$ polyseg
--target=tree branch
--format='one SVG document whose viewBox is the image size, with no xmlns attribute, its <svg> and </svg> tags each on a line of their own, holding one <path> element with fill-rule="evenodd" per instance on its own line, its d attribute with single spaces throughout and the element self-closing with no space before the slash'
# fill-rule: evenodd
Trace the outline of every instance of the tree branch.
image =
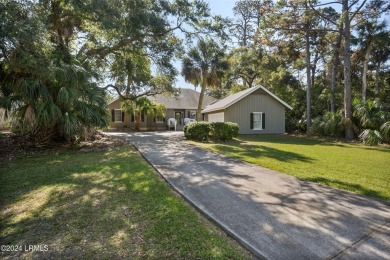
<svg viewBox="0 0 390 260">
<path fill-rule="evenodd" d="M 109 84 L 102 88 L 103 90 L 107 90 L 110 88 L 114 89 L 122 100 L 131 100 L 133 101 L 140 97 L 145 96 L 153 96 L 158 94 L 162 94 L 162 91 L 157 91 L 153 89 L 150 89 L 141 93 L 137 94 L 134 93 L 130 94 L 123 95 L 120 90 L 121 87 L 116 85 L 110 84 Z"/>
<path fill-rule="evenodd" d="M 315 8 L 311 2 L 312 1 L 308 0 L 309 5 L 313 11 L 314 11 L 323 19 L 331 23 L 336 26 L 338 26 L 337 23 L 334 22 L 327 17 L 322 14 L 322 13 L 315 9 Z"/>
<path fill-rule="evenodd" d="M 350 19 L 350 23 L 356 15 L 365 4 L 367 1 L 368 0 L 364 0 L 362 3 L 356 10 L 352 15 Z M 355 4 L 358 2 L 356 0 L 354 4 L 350 4 L 352 5 L 348 8 L 350 8 Z"/>
</svg>

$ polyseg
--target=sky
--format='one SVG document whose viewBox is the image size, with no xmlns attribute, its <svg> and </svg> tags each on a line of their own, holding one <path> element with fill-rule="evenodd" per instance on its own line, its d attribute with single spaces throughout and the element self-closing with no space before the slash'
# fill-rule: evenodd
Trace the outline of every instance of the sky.
<svg viewBox="0 0 390 260">
<path fill-rule="evenodd" d="M 225 17 L 233 17 L 233 9 L 234 5 L 237 0 L 208 0 L 209 5 L 211 12 L 212 15 L 219 15 Z M 181 88 L 187 88 L 194 89 L 194 87 L 192 84 L 185 82 L 184 78 L 180 75 L 181 67 L 181 62 L 177 60 L 174 64 L 176 68 L 179 72 L 176 83 L 176 87 Z M 199 87 L 197 90 L 199 91 Z"/>
</svg>

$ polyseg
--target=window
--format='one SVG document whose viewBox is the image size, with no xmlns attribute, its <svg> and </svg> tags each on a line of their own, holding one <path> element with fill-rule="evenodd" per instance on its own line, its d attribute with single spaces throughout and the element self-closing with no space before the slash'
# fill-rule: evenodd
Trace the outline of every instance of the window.
<svg viewBox="0 0 390 260">
<path fill-rule="evenodd" d="M 156 117 L 155 120 L 155 122 L 160 123 L 161 123 L 165 122 L 165 118 L 163 117 Z"/>
<path fill-rule="evenodd" d="M 118 109 L 115 109 L 114 112 L 114 122 L 122 122 L 122 110 Z"/>
<path fill-rule="evenodd" d="M 135 122 L 136 117 L 138 117 L 139 113 L 138 115 L 138 111 L 134 112 L 136 113 L 132 113 L 131 118 L 131 122 Z M 144 122 L 145 116 L 144 118 L 144 113 L 142 113 L 141 116 L 141 122 Z"/>
<path fill-rule="evenodd" d="M 253 112 L 249 115 L 251 116 L 250 120 L 251 124 L 251 129 L 254 130 L 264 130 L 265 128 L 265 113 L 261 112 Z"/>
</svg>

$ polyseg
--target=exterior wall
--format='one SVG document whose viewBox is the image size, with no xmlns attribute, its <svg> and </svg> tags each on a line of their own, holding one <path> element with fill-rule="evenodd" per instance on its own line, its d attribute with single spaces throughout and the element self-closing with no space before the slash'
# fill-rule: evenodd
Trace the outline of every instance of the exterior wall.
<svg viewBox="0 0 390 260">
<path fill-rule="evenodd" d="M 124 118 L 123 122 L 112 122 L 111 114 L 111 110 L 114 109 L 121 109 L 120 99 L 119 101 L 119 99 L 114 102 L 110 104 L 109 105 L 110 120 L 109 125 L 110 128 L 126 128 L 135 129 L 135 122 L 131 122 L 131 115 L 129 115 L 126 111 L 124 114 Z M 141 130 L 147 130 L 147 118 L 145 115 L 145 119 L 144 122 L 141 123 Z"/>
<path fill-rule="evenodd" d="M 221 112 L 216 112 L 208 113 L 208 118 L 207 116 L 208 122 L 224 122 L 225 120 L 225 111 L 219 111 Z"/>
<path fill-rule="evenodd" d="M 188 111 L 196 111 L 196 109 L 167 109 L 165 117 L 165 122 L 154 122 L 154 117 L 145 116 L 144 122 L 141 123 L 141 130 L 146 130 L 155 131 L 157 125 L 157 130 L 167 130 L 167 120 L 170 118 L 175 118 L 175 112 L 183 112 L 183 122 L 184 118 L 188 117 Z M 112 122 L 111 115 L 111 109 L 121 109 L 121 105 L 119 99 L 109 105 L 110 120 L 109 125 L 110 128 L 126 128 L 135 129 L 135 122 L 131 122 L 131 115 L 125 112 L 124 118 L 124 122 Z M 183 125 L 178 124 L 177 129 L 182 129 Z"/>
<path fill-rule="evenodd" d="M 226 109 L 225 116 L 225 122 L 234 122 L 239 124 L 240 129 L 239 134 L 281 134 L 285 133 L 285 107 L 273 98 L 267 94 L 261 91 L 256 91 L 233 105 Z M 250 112 L 265 112 L 265 130 L 254 130 L 250 129 Z"/>
</svg>

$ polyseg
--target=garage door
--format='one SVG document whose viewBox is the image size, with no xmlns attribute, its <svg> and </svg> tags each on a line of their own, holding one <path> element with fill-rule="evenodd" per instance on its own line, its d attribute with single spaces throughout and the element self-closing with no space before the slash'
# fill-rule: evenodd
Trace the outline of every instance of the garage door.
<svg viewBox="0 0 390 260">
<path fill-rule="evenodd" d="M 224 112 L 219 112 L 221 113 L 212 113 L 208 114 L 208 121 L 211 122 L 224 122 Z"/>
</svg>

